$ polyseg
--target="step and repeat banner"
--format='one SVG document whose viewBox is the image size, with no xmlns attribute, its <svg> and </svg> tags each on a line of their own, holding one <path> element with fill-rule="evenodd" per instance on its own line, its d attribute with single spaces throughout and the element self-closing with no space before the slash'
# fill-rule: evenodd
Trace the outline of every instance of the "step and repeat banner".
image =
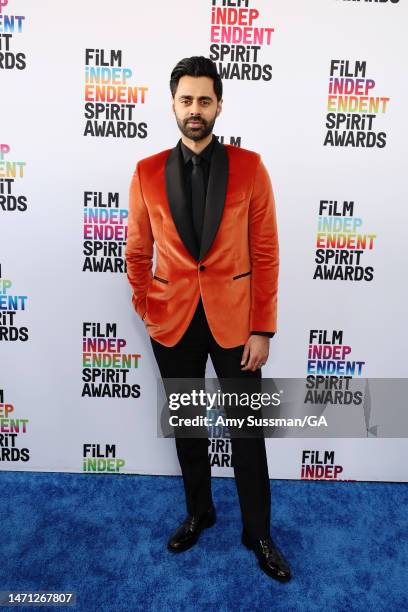
<svg viewBox="0 0 408 612">
<path fill-rule="evenodd" d="M 173 440 L 157 436 L 157 398 L 159 374 L 144 325 L 133 310 L 124 256 L 127 233 L 129 184 L 137 161 L 176 144 L 180 136 L 171 107 L 169 80 L 172 68 L 183 56 L 206 55 L 216 62 L 224 83 L 223 110 L 213 130 L 221 142 L 260 152 L 270 174 L 276 198 L 281 258 L 278 326 L 262 376 L 304 379 L 311 402 L 323 396 L 328 412 L 347 403 L 345 394 L 334 394 L 331 382 L 346 376 L 366 381 L 364 400 L 360 402 L 361 428 L 358 437 L 328 438 L 324 434 L 267 439 L 271 478 L 407 481 L 408 453 L 405 435 L 389 426 L 399 396 L 376 392 L 369 380 L 407 378 L 406 249 L 408 183 L 406 179 L 408 91 L 406 73 L 408 7 L 404 0 L 353 1 L 349 0 L 155 0 L 86 0 L 0 0 L 0 69 L 1 91 L 0 142 L 0 469 L 58 472 L 180 474 Z M 214 475 L 232 476 L 229 432 L 217 431 L 208 443 Z M 209 359 L 206 375 L 215 376 Z"/>
</svg>

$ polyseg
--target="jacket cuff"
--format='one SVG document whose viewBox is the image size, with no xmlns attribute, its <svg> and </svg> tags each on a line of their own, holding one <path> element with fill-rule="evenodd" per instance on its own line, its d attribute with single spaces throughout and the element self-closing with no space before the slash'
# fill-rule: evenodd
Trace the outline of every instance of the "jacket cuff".
<svg viewBox="0 0 408 612">
<path fill-rule="evenodd" d="M 255 335 L 266 336 L 272 339 L 275 334 L 275 332 L 270 332 L 254 331 L 250 331 L 251 335 Z"/>
</svg>

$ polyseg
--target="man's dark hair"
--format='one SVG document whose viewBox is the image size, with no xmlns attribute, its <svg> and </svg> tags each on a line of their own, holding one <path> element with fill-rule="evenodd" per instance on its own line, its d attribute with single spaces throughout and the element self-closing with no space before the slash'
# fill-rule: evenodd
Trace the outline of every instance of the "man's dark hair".
<svg viewBox="0 0 408 612">
<path fill-rule="evenodd" d="M 211 78 L 213 82 L 214 91 L 219 102 L 222 97 L 223 88 L 221 78 L 217 70 L 216 64 L 211 60 L 203 56 L 192 56 L 179 61 L 172 71 L 170 79 L 170 88 L 173 99 L 180 79 L 183 75 L 197 77 L 205 76 Z"/>
</svg>

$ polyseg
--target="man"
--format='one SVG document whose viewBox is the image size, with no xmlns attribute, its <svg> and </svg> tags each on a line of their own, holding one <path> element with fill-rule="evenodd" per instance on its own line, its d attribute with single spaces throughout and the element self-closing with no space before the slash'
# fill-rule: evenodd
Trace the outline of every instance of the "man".
<svg viewBox="0 0 408 612">
<path fill-rule="evenodd" d="M 279 261 L 275 206 L 271 183 L 265 167 L 257 153 L 227 145 L 221 145 L 212 133 L 216 118 L 222 110 L 222 83 L 213 61 L 201 56 L 182 59 L 172 71 L 170 83 L 173 111 L 182 136 L 176 146 L 139 161 L 131 183 L 126 257 L 128 278 L 133 290 L 132 302 L 147 329 L 162 378 L 204 378 L 207 358 L 210 354 L 218 378 L 261 378 L 261 366 L 265 364 L 269 353 L 269 341 L 276 329 L 277 294 Z M 231 439 L 233 464 L 243 521 L 242 542 L 257 555 L 261 569 L 276 580 L 287 581 L 291 576 L 288 564 L 270 538 L 270 488 L 264 438 Z M 211 472 L 208 454 L 208 440 L 176 437 L 176 446 L 184 483 L 188 516 L 169 539 L 168 550 L 179 553 L 194 545 L 203 529 L 212 526 L 216 519 L 211 492 Z M 153 243 L 156 247 L 156 270 L 152 273 Z"/>
</svg>

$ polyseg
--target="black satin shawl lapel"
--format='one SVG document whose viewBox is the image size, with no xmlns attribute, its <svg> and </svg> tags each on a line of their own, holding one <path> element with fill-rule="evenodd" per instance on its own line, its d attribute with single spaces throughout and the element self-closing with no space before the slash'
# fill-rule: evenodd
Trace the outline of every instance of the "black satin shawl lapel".
<svg viewBox="0 0 408 612">
<path fill-rule="evenodd" d="M 183 164 L 179 143 L 172 149 L 166 160 L 165 169 L 165 175 L 166 191 L 170 209 L 176 228 L 180 237 L 186 248 L 195 260 L 199 261 L 199 249 L 195 238 L 190 210 L 187 204 L 187 200 L 185 192 Z"/>
<path fill-rule="evenodd" d="M 214 148 L 212 153 L 206 199 L 205 212 L 199 260 L 202 260 L 208 252 L 214 240 L 220 225 L 226 199 L 229 168 L 227 149 L 216 139 L 214 143 Z"/>
</svg>

